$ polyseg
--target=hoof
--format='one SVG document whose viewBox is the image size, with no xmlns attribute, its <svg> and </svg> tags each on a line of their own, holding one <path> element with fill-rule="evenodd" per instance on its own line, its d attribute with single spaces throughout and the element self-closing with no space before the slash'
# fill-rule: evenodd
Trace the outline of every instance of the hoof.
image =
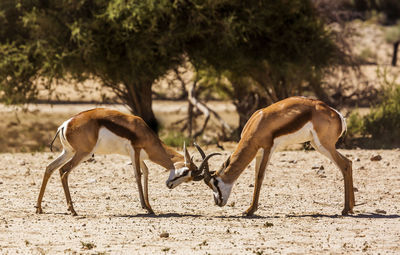
<svg viewBox="0 0 400 255">
<path fill-rule="evenodd" d="M 42 214 L 43 212 L 42 208 L 38 207 L 36 209 L 36 213 L 38 214 Z"/>
<path fill-rule="evenodd" d="M 242 213 L 242 216 L 253 216 L 254 215 L 254 211 L 246 211 Z"/>
<path fill-rule="evenodd" d="M 69 208 L 68 211 L 70 211 L 72 216 L 77 216 L 78 215 L 74 209 L 73 208 Z"/>
<path fill-rule="evenodd" d="M 149 215 L 154 215 L 155 214 L 153 210 L 151 209 L 146 208 L 148 212 Z"/>
<path fill-rule="evenodd" d="M 348 209 L 343 209 L 342 211 L 342 215 L 345 216 L 349 215 L 350 214 L 354 214 L 353 210 L 351 209 L 352 210 Z"/>
</svg>

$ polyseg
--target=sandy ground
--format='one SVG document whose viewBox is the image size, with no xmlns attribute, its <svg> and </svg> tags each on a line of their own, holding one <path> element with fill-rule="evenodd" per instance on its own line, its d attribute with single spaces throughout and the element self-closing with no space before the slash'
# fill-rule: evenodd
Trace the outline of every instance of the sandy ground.
<svg viewBox="0 0 400 255">
<path fill-rule="evenodd" d="M 56 157 L 57 153 L 1 154 L 0 161 L 0 254 L 61 254 L 286 254 L 400 254 L 400 150 L 385 151 L 340 150 L 353 161 L 356 202 L 355 215 L 346 217 L 340 215 L 343 205 L 343 179 L 338 169 L 325 158 L 314 151 L 287 151 L 274 153 L 262 188 L 259 209 L 254 217 L 242 217 L 241 213 L 249 206 L 253 190 L 254 161 L 237 181 L 227 205 L 221 208 L 214 205 L 210 189 L 202 182 L 182 184 L 172 191 L 164 186 L 168 175 L 160 166 L 150 163 L 150 202 L 157 215 L 150 216 L 141 208 L 131 166 L 127 165 L 128 158 L 116 155 L 96 155 L 94 161 L 83 163 L 70 174 L 70 187 L 78 216 L 74 217 L 68 214 L 64 195 L 57 171 L 50 180 L 44 198 L 43 209 L 45 214 L 37 215 L 34 208 L 46 165 Z M 229 147 L 222 156 L 213 158 L 210 165 L 216 169 L 233 149 Z M 371 161 L 370 157 L 377 154 L 383 156 L 381 161 Z M 323 165 L 325 170 L 311 169 Z"/>
</svg>

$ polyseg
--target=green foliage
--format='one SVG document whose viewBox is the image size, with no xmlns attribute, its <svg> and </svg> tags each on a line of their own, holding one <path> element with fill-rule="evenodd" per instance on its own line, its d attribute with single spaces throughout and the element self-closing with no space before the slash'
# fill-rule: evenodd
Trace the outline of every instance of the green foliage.
<svg viewBox="0 0 400 255">
<path fill-rule="evenodd" d="M 372 108 L 370 113 L 364 117 L 364 121 L 365 133 L 372 135 L 372 138 L 377 139 L 384 139 L 388 141 L 396 142 L 400 142 L 400 84 L 396 83 L 392 81 L 393 82 L 388 83 L 386 82 L 383 87 L 381 103 Z"/>
<path fill-rule="evenodd" d="M 0 85 L 0 89 L 3 93 L 0 97 L 0 101 L 7 104 L 19 104 L 31 101 L 35 98 L 38 92 L 33 82 L 36 77 L 36 74 L 38 70 L 34 62 L 28 60 L 35 57 L 35 50 L 28 46 L 22 45 L 18 46 L 14 43 L 6 43 L 1 45 L 0 46 L 0 69 L 0 74 L 1 80 Z"/>
<path fill-rule="evenodd" d="M 300 92 L 304 81 L 315 80 L 323 69 L 334 63 L 339 51 L 330 38 L 330 34 L 319 19 L 310 1 L 306 0 L 279 1 L 257 0 L 244 1 L 238 0 L 221 0 L 217 1 L 199 0 L 182 1 L 128 0 L 97 1 L 83 0 L 72 1 L 6 0 L 1 3 L 0 20 L 0 44 L 5 56 L 0 59 L 0 77 L 5 99 L 11 102 L 21 101 L 27 94 L 27 101 L 32 100 L 36 94 L 34 81 L 39 77 L 46 77 L 50 81 L 54 78 L 61 79 L 66 77 L 83 80 L 89 77 L 99 78 L 105 86 L 111 87 L 124 102 L 131 108 L 133 113 L 141 116 L 151 126 L 155 119 L 151 107 L 151 87 L 153 82 L 188 59 L 197 70 L 212 68 L 218 73 L 232 73 L 231 77 L 252 79 L 263 93 L 275 100 Z M 16 100 L 11 98 L 18 93 Z"/>
<path fill-rule="evenodd" d="M 358 110 L 354 111 L 353 111 L 347 119 L 346 121 L 347 123 L 347 136 L 349 136 L 353 137 L 361 135 L 365 133 L 365 129 L 364 126 L 365 126 L 363 117 L 356 111 Z"/>
<path fill-rule="evenodd" d="M 377 62 L 377 55 L 376 51 L 373 51 L 369 48 L 364 48 L 361 52 L 359 56 L 358 57 L 361 63 Z"/>
<path fill-rule="evenodd" d="M 373 141 L 379 141 L 379 147 L 389 147 L 395 145 L 400 145 L 400 84 L 396 82 L 396 77 L 390 80 L 386 72 L 381 73 L 378 69 L 378 73 L 381 79 L 382 87 L 382 95 L 380 99 L 380 103 L 372 107 L 369 114 L 361 116 L 357 113 L 352 113 L 348 120 L 348 131 L 349 135 L 354 137 L 359 135 L 371 137 Z"/>
<path fill-rule="evenodd" d="M 37 52 L 34 45 L 27 45 L 23 43 L 24 37 L 26 37 L 28 33 L 27 29 L 24 28 L 20 18 L 22 13 L 21 9 L 17 7 L 15 1 L 9 0 L 5 0 L 0 3 L 0 88 L 0 102 L 10 104 L 18 104 L 28 102 L 35 98 L 37 91 L 33 83 L 33 79 L 34 79 L 38 70 L 36 66 Z"/>
<path fill-rule="evenodd" d="M 392 43 L 393 44 L 400 41 L 400 21 L 396 24 L 398 25 L 388 27 L 386 30 L 385 34 L 385 38 L 388 43 Z"/>
<path fill-rule="evenodd" d="M 265 63 L 276 71 L 290 64 L 301 66 L 309 64 L 314 67 L 324 66 L 336 51 L 327 31 L 317 17 L 309 1 L 296 0 L 291 2 L 279 1 L 219 1 L 214 4 L 205 5 L 198 12 L 193 14 L 196 22 L 189 23 L 192 31 L 202 31 L 195 34 L 194 38 L 189 40 L 187 51 L 191 60 L 197 66 L 203 63 L 213 66 L 217 70 L 230 70 L 236 73 L 245 74 L 260 66 L 265 66 Z"/>
<path fill-rule="evenodd" d="M 168 145 L 174 147 L 182 147 L 185 141 L 187 145 L 190 144 L 190 139 L 185 136 L 184 135 L 183 133 L 175 130 L 169 131 L 171 130 L 162 130 L 160 133 L 160 137 L 163 142 Z"/>
</svg>

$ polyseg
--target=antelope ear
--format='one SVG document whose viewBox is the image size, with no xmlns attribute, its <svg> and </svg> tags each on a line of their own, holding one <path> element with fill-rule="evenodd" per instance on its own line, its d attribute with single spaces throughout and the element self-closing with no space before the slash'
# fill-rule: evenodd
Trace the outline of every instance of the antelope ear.
<svg viewBox="0 0 400 255">
<path fill-rule="evenodd" d="M 230 163 L 230 160 L 231 156 L 229 156 L 226 162 L 225 168 L 226 167 L 228 167 Z"/>
<path fill-rule="evenodd" d="M 186 142 L 184 141 L 183 149 L 184 159 L 185 165 L 187 161 L 186 152 Z"/>
<path fill-rule="evenodd" d="M 190 163 L 189 159 L 190 160 L 191 160 L 190 158 L 190 154 L 188 152 L 186 147 L 186 143 L 184 141 L 183 153 L 184 151 L 184 160 L 186 165 Z"/>
</svg>

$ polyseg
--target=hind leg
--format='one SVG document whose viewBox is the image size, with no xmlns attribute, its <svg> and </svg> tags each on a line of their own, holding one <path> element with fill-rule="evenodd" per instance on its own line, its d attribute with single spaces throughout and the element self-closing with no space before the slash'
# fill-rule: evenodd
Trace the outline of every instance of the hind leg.
<svg viewBox="0 0 400 255">
<path fill-rule="evenodd" d="M 353 185 L 352 168 L 352 162 L 342 154 L 335 150 L 332 154 L 333 154 L 334 161 L 335 161 L 338 166 L 339 164 L 344 179 L 345 197 L 345 206 L 342 212 L 342 215 L 354 214 L 353 210 L 355 203 L 354 189 Z"/>
<path fill-rule="evenodd" d="M 59 170 L 60 174 L 61 180 L 66 198 L 68 209 L 74 217 L 75 216 L 78 215 L 77 214 L 74 209 L 69 189 L 68 182 L 68 176 L 71 171 L 72 170 L 79 164 L 86 159 L 91 155 L 90 153 L 82 152 L 81 153 L 77 153 L 73 156 L 71 160 L 69 161 Z"/>
<path fill-rule="evenodd" d="M 62 153 L 52 162 L 47 166 L 45 172 L 40 190 L 37 202 L 36 209 L 36 213 L 43 213 L 42 209 L 41 204 L 46 187 L 49 179 L 52 173 L 57 169 L 63 166 L 72 156 L 72 152 L 68 151 L 64 149 Z"/>
</svg>

